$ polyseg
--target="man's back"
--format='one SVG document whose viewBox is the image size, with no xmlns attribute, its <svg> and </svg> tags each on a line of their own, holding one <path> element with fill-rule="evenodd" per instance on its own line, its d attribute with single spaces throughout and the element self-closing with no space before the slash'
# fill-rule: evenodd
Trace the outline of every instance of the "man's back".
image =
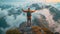
<svg viewBox="0 0 60 34">
<path fill-rule="evenodd" d="M 27 14 L 28 18 L 29 17 L 31 16 L 31 12 L 28 11 Z"/>
</svg>

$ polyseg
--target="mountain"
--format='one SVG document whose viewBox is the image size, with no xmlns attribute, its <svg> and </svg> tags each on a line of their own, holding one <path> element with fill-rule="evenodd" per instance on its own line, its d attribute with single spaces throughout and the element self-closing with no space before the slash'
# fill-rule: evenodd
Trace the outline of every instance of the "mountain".
<svg viewBox="0 0 60 34">
<path fill-rule="evenodd" d="M 40 7 L 38 3 L 34 3 L 36 4 L 31 4 L 30 7 L 31 8 L 35 7 L 35 10 L 39 10 L 43 8 L 42 7 L 41 5 Z"/>
<path fill-rule="evenodd" d="M 35 24 L 36 25 L 44 28 L 48 28 L 49 26 L 48 27 L 48 22 L 46 21 L 46 17 L 45 16 L 40 14 L 40 17 L 39 18 L 35 17 L 33 21 L 33 26 Z"/>
<path fill-rule="evenodd" d="M 9 16 L 14 15 L 15 20 L 19 14 L 20 15 L 22 12 L 22 11 L 20 7 L 18 8 L 10 8 L 12 9 L 8 10 L 8 14 Z"/>
<path fill-rule="evenodd" d="M 0 34 L 2 34 L 3 31 L 0 29 Z"/>
<path fill-rule="evenodd" d="M 9 27 L 9 26 L 3 16 L 1 19 L 0 17 L 0 27 L 5 28 Z"/>
<path fill-rule="evenodd" d="M 0 17 L 0 34 L 4 34 L 4 30 L 1 30 L 1 28 L 4 29 L 10 27 L 10 24 L 9 26 L 4 18 L 3 16 L 1 19 Z"/>
<path fill-rule="evenodd" d="M 3 11 L 3 9 L 8 9 L 12 7 L 11 5 L 4 4 L 3 6 L 1 3 L 0 7 Z"/>
<path fill-rule="evenodd" d="M 43 7 L 43 5 L 39 3 L 35 3 L 31 5 L 32 9 L 34 6 L 36 10 L 38 10 L 46 8 L 50 10 L 51 15 L 53 15 L 53 19 L 56 21 L 60 20 L 60 12 L 59 14 L 60 10 L 59 9 L 51 5 L 44 5 Z M 60 5 L 58 3 L 55 5 Z M 42 6 L 39 6 L 40 5 Z"/>
<path fill-rule="evenodd" d="M 58 8 L 52 7 L 48 10 L 50 10 L 51 14 L 53 14 L 53 18 L 56 22 L 57 21 L 60 19 L 60 12 L 59 14 L 60 10 L 56 9 Z"/>
</svg>

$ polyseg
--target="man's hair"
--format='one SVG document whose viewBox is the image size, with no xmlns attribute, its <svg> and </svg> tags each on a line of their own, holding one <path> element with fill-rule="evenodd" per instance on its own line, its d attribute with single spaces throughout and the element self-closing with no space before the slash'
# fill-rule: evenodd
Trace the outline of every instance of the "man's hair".
<svg viewBox="0 0 60 34">
<path fill-rule="evenodd" d="M 29 7 L 28 9 L 30 9 Z"/>
</svg>

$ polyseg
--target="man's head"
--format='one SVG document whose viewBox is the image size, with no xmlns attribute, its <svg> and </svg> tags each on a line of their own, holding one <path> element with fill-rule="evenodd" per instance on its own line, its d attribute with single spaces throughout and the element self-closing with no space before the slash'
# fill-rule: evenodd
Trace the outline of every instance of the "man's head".
<svg viewBox="0 0 60 34">
<path fill-rule="evenodd" d="M 30 8 L 27 9 L 30 10 Z"/>
</svg>

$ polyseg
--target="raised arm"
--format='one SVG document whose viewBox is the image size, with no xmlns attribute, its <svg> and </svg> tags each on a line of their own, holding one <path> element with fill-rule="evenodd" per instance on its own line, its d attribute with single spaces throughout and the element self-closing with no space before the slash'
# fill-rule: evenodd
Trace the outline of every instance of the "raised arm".
<svg viewBox="0 0 60 34">
<path fill-rule="evenodd" d="M 36 12 L 36 10 L 32 10 L 31 13 Z"/>
<path fill-rule="evenodd" d="M 24 10 L 22 9 L 23 12 L 27 12 L 27 10 Z"/>
</svg>

